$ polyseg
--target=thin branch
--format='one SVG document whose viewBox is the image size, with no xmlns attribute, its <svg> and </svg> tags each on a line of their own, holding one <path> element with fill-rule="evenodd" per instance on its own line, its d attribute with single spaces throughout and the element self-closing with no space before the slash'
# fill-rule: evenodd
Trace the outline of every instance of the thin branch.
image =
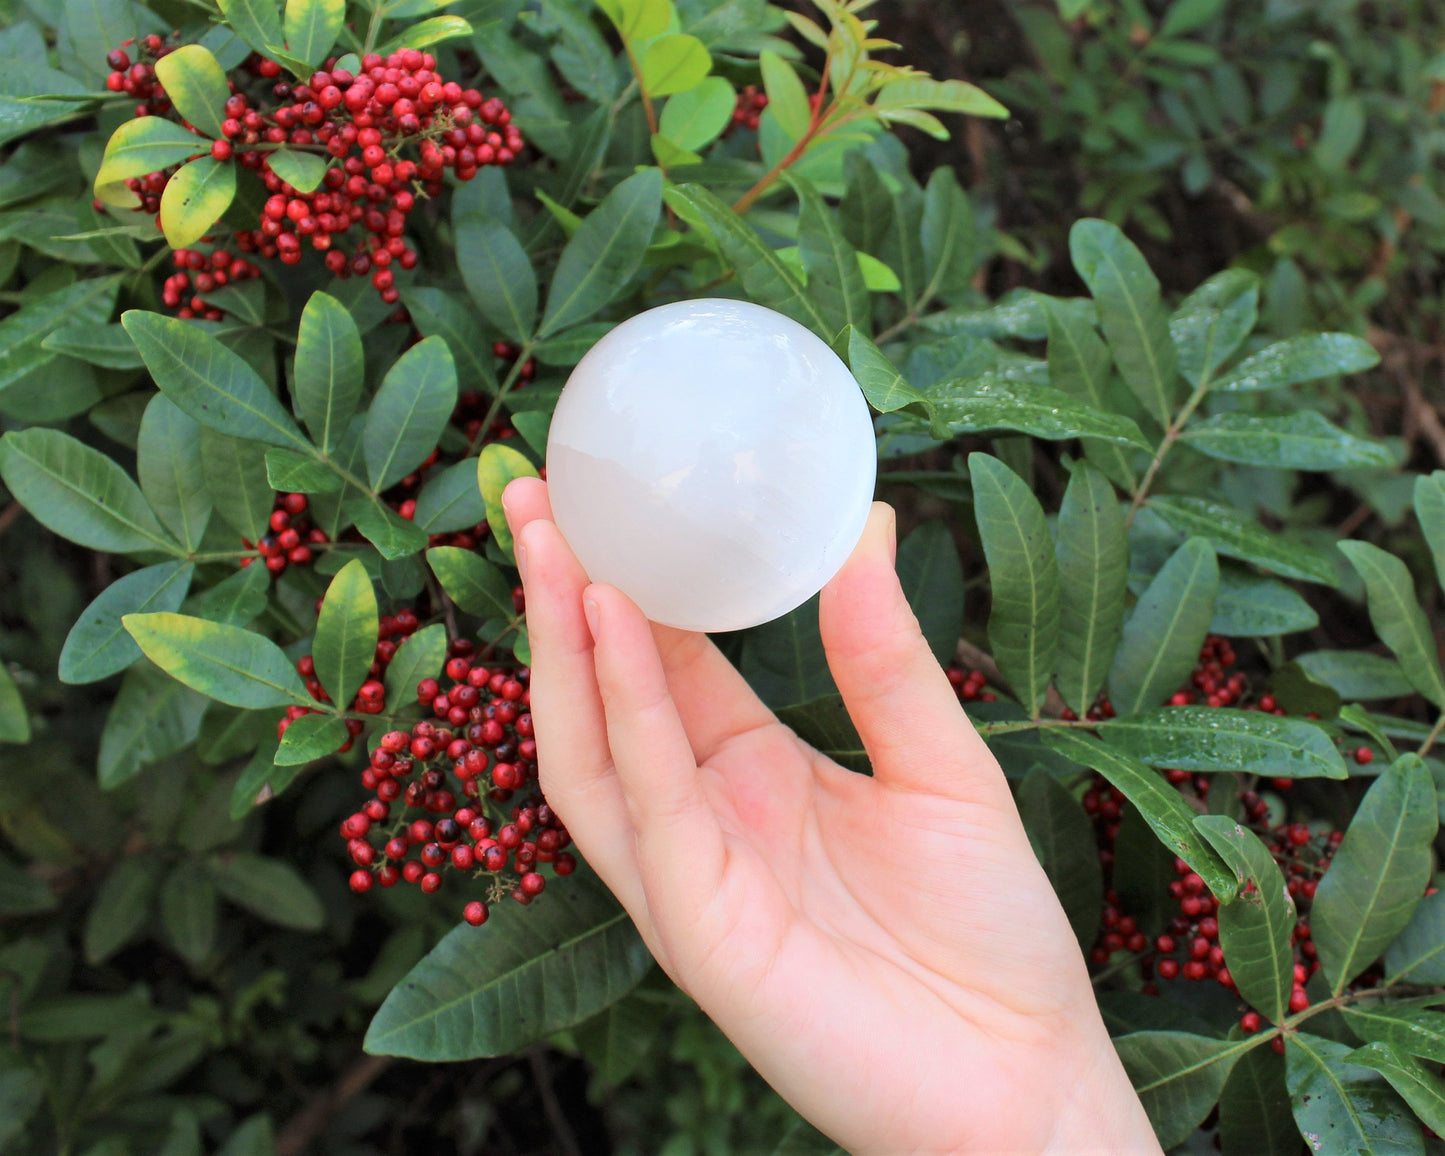
<svg viewBox="0 0 1445 1156">
<path fill-rule="evenodd" d="M 275 1140 L 276 1156 L 299 1156 L 308 1151 L 328 1127 L 333 1119 L 351 1100 L 364 1091 L 396 1061 L 394 1056 L 363 1056 L 342 1073 L 336 1083 L 316 1096 L 287 1122 Z"/>
<path fill-rule="evenodd" d="M 0 514 L 0 537 L 4 534 L 13 523 L 19 518 L 23 511 L 22 505 L 17 501 L 12 501 Z"/>
<path fill-rule="evenodd" d="M 581 1150 L 554 1091 L 542 1047 L 535 1045 L 528 1049 L 527 1055 L 537 1089 L 543 1104 L 543 1108 L 560 1150 L 564 1156 L 582 1156 Z"/>
</svg>

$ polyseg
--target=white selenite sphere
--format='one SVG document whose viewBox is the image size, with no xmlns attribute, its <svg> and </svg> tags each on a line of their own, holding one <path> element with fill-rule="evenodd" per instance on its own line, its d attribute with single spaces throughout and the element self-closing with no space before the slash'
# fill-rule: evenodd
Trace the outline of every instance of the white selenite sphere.
<svg viewBox="0 0 1445 1156">
<path fill-rule="evenodd" d="M 641 313 L 608 332 L 576 365 L 556 406 L 547 445 L 547 477 L 554 520 L 591 579 L 618 586 L 655 622 L 691 630 L 729 631 L 767 622 L 801 605 L 836 573 L 861 536 L 876 483 L 876 444 L 868 405 L 847 367 L 818 336 L 778 312 L 732 299 L 701 299 L 668 304 Z"/>
</svg>

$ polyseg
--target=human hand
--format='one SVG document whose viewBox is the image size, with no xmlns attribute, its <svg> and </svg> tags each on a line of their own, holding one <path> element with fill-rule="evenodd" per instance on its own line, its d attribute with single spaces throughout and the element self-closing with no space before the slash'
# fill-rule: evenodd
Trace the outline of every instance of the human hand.
<svg viewBox="0 0 1445 1156">
<path fill-rule="evenodd" d="M 543 791 L 596 871 L 622 902 L 660 966 L 713 1018 L 757 1069 L 798 1111 L 852 1153 L 1159 1152 L 1152 1130 L 1107 1037 L 1077 941 L 1028 841 L 1001 769 L 968 720 L 919 629 L 894 573 L 894 513 L 880 502 L 849 561 L 821 593 L 820 624 L 830 669 L 872 761 L 873 777 L 848 771 L 812 749 L 773 716 L 706 636 L 651 624 L 618 589 L 589 581 L 552 521 L 544 482 L 521 478 L 503 496 L 525 587 L 533 658 L 531 698 Z"/>
</svg>

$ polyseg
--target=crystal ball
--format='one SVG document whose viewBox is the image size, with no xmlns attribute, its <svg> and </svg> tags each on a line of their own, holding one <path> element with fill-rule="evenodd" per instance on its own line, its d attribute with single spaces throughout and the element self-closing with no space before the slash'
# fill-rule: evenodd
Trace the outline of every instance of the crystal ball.
<svg viewBox="0 0 1445 1156">
<path fill-rule="evenodd" d="M 878 457 L 869 407 L 848 368 L 819 337 L 779 312 L 733 299 L 699 299 L 668 304 L 643 312 L 606 333 L 575 366 L 557 403 L 547 443 L 547 478 L 554 520 L 590 578 L 622 589 L 652 621 L 693 631 L 730 631 L 764 623 L 802 605 L 836 573 L 861 536 L 873 495 Z"/>
</svg>

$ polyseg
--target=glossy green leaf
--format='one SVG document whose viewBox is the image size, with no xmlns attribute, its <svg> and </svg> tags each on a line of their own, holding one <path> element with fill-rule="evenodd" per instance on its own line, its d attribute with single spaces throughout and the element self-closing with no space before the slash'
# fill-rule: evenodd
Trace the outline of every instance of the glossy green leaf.
<svg viewBox="0 0 1445 1156">
<path fill-rule="evenodd" d="M 677 187 L 676 192 L 706 224 L 714 235 L 725 262 L 734 269 L 749 300 L 782 313 L 808 327 L 826 340 L 831 340 L 835 331 L 829 330 L 827 321 L 802 285 L 772 249 L 714 193 L 697 184 L 686 184 Z"/>
<path fill-rule="evenodd" d="M 272 172 L 302 194 L 309 194 L 319 188 L 329 167 L 328 158 L 312 153 L 302 152 L 282 147 L 267 154 L 267 162 Z"/>
<path fill-rule="evenodd" d="M 1282 1023 L 1288 1013 L 1294 974 L 1294 960 L 1291 942 L 1297 915 L 1294 901 L 1286 889 L 1284 877 L 1265 845 L 1255 834 L 1224 815 L 1205 815 L 1195 818 L 1195 825 L 1235 874 L 1240 886 L 1237 900 L 1221 908 L 1218 915 L 1220 940 L 1233 979 L 1241 997 L 1273 1023 Z"/>
<path fill-rule="evenodd" d="M 1392 982 L 1402 978 L 1416 983 L 1445 984 L 1445 892 L 1438 891 L 1421 900 L 1404 929 L 1389 946 L 1385 957 L 1386 973 Z"/>
<path fill-rule="evenodd" d="M 41 347 L 44 351 L 76 359 L 101 368 L 126 370 L 142 368 L 143 363 L 130 338 L 118 323 L 97 325 L 71 321 L 57 328 L 42 340 Z"/>
<path fill-rule="evenodd" d="M 1404 1053 L 1445 1063 L 1445 1014 L 1426 1005 L 1441 1003 L 1438 995 L 1427 995 L 1422 997 L 1392 1000 L 1363 1000 L 1342 1004 L 1340 1011 L 1345 1023 L 1354 1035 L 1368 1042 L 1383 1041 Z"/>
<path fill-rule="evenodd" d="M 824 755 L 848 769 L 863 774 L 871 773 L 871 763 L 841 696 L 835 693 L 807 701 L 776 708 L 775 713 L 780 722 L 791 729 L 805 742 Z"/>
<path fill-rule="evenodd" d="M 951 663 L 964 623 L 964 578 L 958 550 L 948 525 L 942 520 L 934 519 L 918 525 L 898 546 L 896 564 L 899 581 L 918 620 L 924 636 L 941 665 Z"/>
<path fill-rule="evenodd" d="M 291 721 L 278 743 L 273 759 L 274 765 L 284 767 L 304 765 L 332 754 L 347 742 L 349 736 L 343 720 L 331 715 L 309 714 Z"/>
<path fill-rule="evenodd" d="M 670 0 L 598 0 L 598 5 L 607 15 L 624 37 L 634 40 L 651 38 L 664 32 L 674 17 L 674 7 Z"/>
<path fill-rule="evenodd" d="M 1346 1061 L 1380 1072 L 1400 1096 L 1408 1103 L 1422 1123 L 1437 1133 L 1445 1129 L 1445 1084 L 1437 1073 L 1429 1070 L 1417 1059 L 1385 1042 L 1374 1041 L 1349 1054 Z"/>
<path fill-rule="evenodd" d="M 180 410 L 165 395 L 157 393 L 148 402 L 140 427 L 137 449 L 137 468 L 141 489 L 153 511 L 168 530 L 189 550 L 198 549 L 212 512 L 212 502 L 205 485 L 205 471 L 202 457 L 200 424 Z"/>
<path fill-rule="evenodd" d="M 378 614 L 377 601 L 372 582 L 360 560 L 352 559 L 336 574 L 326 592 L 319 611 L 312 651 L 318 680 L 339 708 L 348 710 L 375 657 L 378 634 Z"/>
<path fill-rule="evenodd" d="M 200 441 L 206 488 L 216 514 L 241 537 L 253 543 L 266 533 L 268 521 L 273 509 L 274 490 L 268 479 L 265 444 L 233 437 L 202 427 Z"/>
<path fill-rule="evenodd" d="M 396 36 L 379 46 L 380 53 L 388 54 L 402 48 L 422 49 L 449 39 L 471 35 L 474 29 L 468 21 L 459 16 L 446 15 L 433 17 L 408 26 Z"/>
<path fill-rule="evenodd" d="M 589 1018 L 626 995 L 653 964 L 625 911 L 593 876 L 578 873 L 525 911 L 519 905 L 499 902 L 484 927 L 458 926 L 398 984 L 371 1022 L 364 1045 L 367 1052 L 431 1060 L 455 1060 L 510 1053 Z"/>
<path fill-rule="evenodd" d="M 1237 889 L 1235 876 L 1192 824 L 1197 814 L 1162 776 L 1142 762 L 1073 728 L 1047 727 L 1040 732 L 1045 746 L 1082 766 L 1094 768 L 1123 793 L 1136 808 L 1169 852 L 1183 859 L 1203 878 L 1222 906 L 1230 902 Z"/>
<path fill-rule="evenodd" d="M 1247 270 L 1232 267 L 1212 277 L 1187 297 L 1176 310 L 1170 321 L 1170 332 L 1177 354 L 1179 371 L 1192 386 L 1214 378 L 1221 365 L 1230 358 L 1253 329 L 1257 318 L 1258 276 Z"/>
<path fill-rule="evenodd" d="M 0 322 L 0 403 L 4 400 L 5 391 L 28 384 L 34 372 L 54 362 L 59 354 L 44 345 L 50 338 L 78 324 L 93 331 L 102 329 L 113 311 L 119 285 L 119 277 L 110 276 L 82 280 L 45 294 L 28 298 L 23 306 Z"/>
<path fill-rule="evenodd" d="M 1161 1146 L 1168 1149 L 1184 1141 L 1204 1119 L 1217 1101 L 1235 1061 L 1253 1046 L 1254 1041 L 1233 1042 L 1176 1031 L 1135 1032 L 1118 1038 L 1113 1043 L 1153 1126 Z"/>
<path fill-rule="evenodd" d="M 1076 464 L 1061 504 L 1056 545 L 1060 582 L 1059 650 L 1054 681 L 1065 702 L 1080 717 L 1084 717 L 1104 683 L 1121 637 L 1128 575 L 1128 549 L 1122 511 L 1109 481 L 1087 463 Z"/>
<path fill-rule="evenodd" d="M 197 616 L 227 625 L 246 626 L 265 610 L 270 589 L 270 576 L 264 565 L 254 562 L 249 566 L 239 570 L 199 596 L 192 604 Z"/>
<path fill-rule="evenodd" d="M 818 618 L 818 600 L 816 596 L 787 614 L 748 631 L 744 638 L 739 664 L 741 672 L 761 699 L 773 708 L 803 704 L 837 693 L 823 650 Z"/>
<path fill-rule="evenodd" d="M 385 700 L 391 710 L 396 711 L 417 701 L 417 684 L 425 678 L 434 677 L 446 660 L 448 643 L 445 624 L 437 623 L 419 630 L 400 645 L 386 671 L 384 682 L 386 690 Z"/>
<path fill-rule="evenodd" d="M 1225 1152 L 1263 1156 L 1298 1156 L 1302 1139 L 1294 1122 L 1285 1075 L 1285 1058 L 1262 1046 L 1245 1053 L 1237 1060 L 1220 1094 L 1219 1111 L 1219 1132 Z"/>
<path fill-rule="evenodd" d="M 92 965 L 101 964 L 138 935 L 146 924 L 159 880 L 162 862 L 157 858 L 134 855 L 123 859 L 106 875 L 87 914 L 82 940 L 86 961 Z"/>
<path fill-rule="evenodd" d="M 1201 539 L 1191 538 L 1178 548 L 1152 580 L 1125 623 L 1108 680 L 1110 699 L 1120 717 L 1135 714 L 1159 704 L 1188 681 L 1208 631 L 1218 584 L 1218 564 L 1213 548 Z"/>
<path fill-rule="evenodd" d="M 1217 391 L 1251 391 L 1266 390 L 1369 369 L 1379 363 L 1379 355 L 1369 343 L 1352 335 L 1340 333 L 1323 333 L 1298 336 L 1273 344 L 1243 360 L 1210 387 Z"/>
<path fill-rule="evenodd" d="M 386 560 L 393 560 L 417 553 L 427 547 L 427 533 L 412 522 L 405 519 L 378 499 L 363 494 L 345 503 L 346 516 L 355 524 L 357 531 L 371 543 Z"/>
<path fill-rule="evenodd" d="M 324 925 L 325 912 L 320 899 L 305 878 L 287 863 L 247 852 L 229 852 L 210 857 L 205 864 L 207 872 L 223 896 L 269 923 L 302 931 L 317 931 Z"/>
<path fill-rule="evenodd" d="M 736 103 L 736 94 L 730 82 L 722 76 L 709 76 L 696 86 L 669 98 L 661 113 L 659 127 L 661 134 L 680 147 L 694 151 L 702 149 L 718 137 L 730 122 Z"/>
<path fill-rule="evenodd" d="M 1334 994 L 1374 961 L 1408 924 L 1432 874 L 1431 848 L 1438 826 L 1434 784 L 1428 769 L 1418 757 L 1406 754 L 1377 778 L 1361 802 L 1329 869 L 1320 881 L 1311 912 L 1312 933 L 1322 967 Z"/>
<path fill-rule="evenodd" d="M 840 223 L 846 237 L 861 252 L 866 252 L 887 260 L 894 213 L 893 199 L 888 187 L 871 161 L 862 152 L 854 151 L 844 157 L 846 191 L 839 205 Z M 916 264 L 920 281 L 922 268 L 921 245 L 916 230 L 911 236 L 912 245 L 918 252 Z"/>
<path fill-rule="evenodd" d="M 266 57 L 268 46 L 282 44 L 284 32 L 278 0 L 218 0 L 221 11 L 238 36 L 256 52 Z"/>
<path fill-rule="evenodd" d="M 484 317 L 513 342 L 524 343 L 530 338 L 536 322 L 538 296 L 536 278 L 531 261 L 510 229 L 495 219 L 465 215 L 454 222 L 457 263 L 468 293 Z"/>
<path fill-rule="evenodd" d="M 190 587 L 194 566 L 188 562 L 172 561 L 137 570 L 113 582 L 83 611 L 70 630 L 60 656 L 58 673 L 61 681 L 72 684 L 92 683 L 108 677 L 124 669 L 142 655 L 140 649 L 122 627 L 121 619 L 125 614 L 178 610 Z"/>
<path fill-rule="evenodd" d="M 1019 701 L 1032 715 L 1037 715 L 1055 665 L 1060 626 L 1060 590 L 1058 565 L 1042 507 L 1023 481 L 1000 461 L 982 453 L 973 453 L 968 461 L 974 492 L 975 514 L 988 565 L 992 595 L 988 629 L 993 656 Z"/>
<path fill-rule="evenodd" d="M 487 512 L 487 521 L 495 541 L 508 557 L 512 556 L 512 538 L 501 503 L 502 492 L 510 481 L 518 477 L 537 477 L 537 470 L 526 457 L 510 447 L 494 442 L 484 447 L 477 461 L 477 479 Z"/>
<path fill-rule="evenodd" d="M 209 50 L 199 44 L 187 44 L 176 48 L 154 62 L 155 74 L 178 114 L 198 130 L 213 139 L 223 138 L 222 123 L 225 116 L 224 106 L 231 93 L 224 70 Z"/>
<path fill-rule="evenodd" d="M 1341 541 L 1339 545 L 1364 582 L 1370 619 L 1378 635 L 1394 653 L 1411 685 L 1436 706 L 1445 707 L 1445 677 L 1442 673 L 1433 631 L 1416 597 L 1413 577 L 1403 561 L 1370 543 L 1359 541 Z"/>
<path fill-rule="evenodd" d="M 471 529 L 486 519 L 486 509 L 477 482 L 476 468 L 469 458 L 449 466 L 429 478 L 418 497 L 414 520 L 416 525 L 430 534 L 447 533 Z M 513 423 L 529 415 L 517 413 Z"/>
<path fill-rule="evenodd" d="M 1286 1035 L 1286 1079 L 1297 1127 L 1313 1151 L 1358 1153 L 1367 1156 L 1424 1156 L 1419 1128 L 1402 1102 L 1377 1072 L 1348 1062 L 1351 1047 L 1319 1036 L 1298 1032 Z"/>
<path fill-rule="evenodd" d="M 1046 325 L 1049 382 L 1052 387 L 1097 410 L 1109 411 L 1107 393 L 1113 364 L 1108 348 L 1095 331 L 1093 320 L 1062 300 L 1041 296 Z M 1136 485 L 1136 474 L 1123 447 L 1111 442 L 1085 438 L 1083 444 L 1087 456 L 1116 483 L 1130 489 Z"/>
<path fill-rule="evenodd" d="M 168 677 L 149 662 L 140 662 L 127 671 L 102 731 L 97 759 L 97 777 L 101 789 L 114 789 L 135 776 L 148 765 L 172 755 L 188 746 L 198 735 L 207 700 L 180 683 Z"/>
<path fill-rule="evenodd" d="M 313 703 L 289 659 L 273 642 L 250 631 L 173 613 L 128 614 L 121 620 L 144 654 L 176 680 L 208 696 L 236 707 L 253 708 Z"/>
<path fill-rule="evenodd" d="M 1160 299 L 1159 283 L 1142 255 L 1115 225 L 1101 220 L 1088 219 L 1077 222 L 1070 231 L 1070 250 L 1073 263 L 1097 303 L 1100 323 L 1119 371 L 1132 390 L 1161 425 L 1167 425 L 1173 413 L 1176 396 L 1176 353 L 1169 329 L 1169 319 Z"/>
<path fill-rule="evenodd" d="M 1332 586 L 1337 584 L 1335 567 L 1328 557 L 1311 547 L 1271 532 L 1233 507 L 1210 499 L 1190 496 L 1151 497 L 1147 507 L 1179 532 L 1204 539 L 1221 555 L 1256 565 L 1285 577 L 1297 578 Z"/>
<path fill-rule="evenodd" d="M 449 597 L 465 612 L 485 619 L 494 618 L 510 619 L 516 616 L 511 595 L 511 585 L 498 567 L 477 553 L 453 547 L 437 547 L 427 550 L 427 561 Z"/>
<path fill-rule="evenodd" d="M 346 8 L 345 0 L 286 0 L 283 27 L 289 54 L 311 66 L 318 64 L 330 51 L 345 22 Z"/>
<path fill-rule="evenodd" d="M 334 493 L 344 488 L 345 480 L 328 462 L 279 447 L 272 446 L 264 450 L 265 476 L 270 489 L 282 493 L 298 492 L 306 494 Z"/>
<path fill-rule="evenodd" d="M 871 407 L 882 414 L 908 408 L 922 418 L 930 418 L 933 412 L 933 403 L 922 393 L 915 389 L 866 334 L 851 325 L 846 332 L 846 349 L 848 365 Z"/>
<path fill-rule="evenodd" d="M 1234 566 L 1221 566 L 1219 586 L 1209 632 L 1230 637 L 1251 637 L 1272 636 L 1312 629 L 1319 625 L 1319 615 L 1295 590 L 1277 579 L 1254 574 Z"/>
<path fill-rule="evenodd" d="M 1187 427 L 1180 440 L 1207 456 L 1226 461 L 1271 467 L 1318 471 L 1341 469 L 1386 469 L 1395 465 L 1394 453 L 1383 444 L 1354 436 L 1335 426 L 1314 410 L 1299 410 L 1288 414 L 1264 416 L 1240 413 L 1219 414 Z"/>
<path fill-rule="evenodd" d="M 585 219 L 565 247 L 558 262 L 538 335 L 545 338 L 589 318 L 619 295 L 638 270 L 661 213 L 662 171 L 649 168 L 620 182 Z"/>
<path fill-rule="evenodd" d="M 22 744 L 30 741 L 31 729 L 27 709 L 13 677 L 1 662 L 0 664 L 0 742 Z"/>
<path fill-rule="evenodd" d="M 216 339 L 184 321 L 132 309 L 122 316 L 122 323 L 135 342 L 156 384 L 179 408 L 204 425 L 222 433 L 306 452 L 311 448 L 283 407 L 250 365 Z"/>
<path fill-rule="evenodd" d="M 199 966 L 211 953 L 216 943 L 218 922 L 218 901 L 215 886 L 206 874 L 193 869 L 189 864 L 181 864 L 168 874 L 160 892 L 161 927 L 168 943 L 190 964 Z"/>
<path fill-rule="evenodd" d="M 924 266 L 924 289 L 919 299 L 922 304 L 941 294 L 949 298 L 968 291 L 976 263 L 976 227 L 971 202 L 959 186 L 953 169 L 946 165 L 934 169 L 926 186 L 921 226 L 921 237 Z"/>
<path fill-rule="evenodd" d="M 1082 949 L 1091 947 L 1098 933 L 1099 912 L 1103 894 L 1103 879 L 1093 824 L 1071 792 L 1047 771 L 1035 766 L 1019 785 L 1016 798 L 1020 816 L 1032 846 L 1061 903 Z"/>
<path fill-rule="evenodd" d="M 468 301 L 458 295 L 434 288 L 413 286 L 402 290 L 402 299 L 418 330 L 424 337 L 440 337 L 446 342 L 455 362 L 460 389 L 476 389 L 494 395 L 498 387 L 491 346 L 477 338 L 482 321 Z"/>
<path fill-rule="evenodd" d="M 772 50 L 764 50 L 759 55 L 759 64 L 765 92 L 768 99 L 767 110 L 790 139 L 795 142 L 801 140 L 808 130 L 813 115 L 808 92 L 792 65 Z"/>
<path fill-rule="evenodd" d="M 1094 408 L 1050 387 L 987 373 L 983 376 L 944 382 L 928 390 L 926 395 L 935 407 L 933 430 L 950 434 L 1014 431 L 1050 440 L 1075 438 L 1097 439 L 1125 446 L 1141 447 L 1147 444 L 1137 425 L 1130 418 Z"/>
<path fill-rule="evenodd" d="M 1343 699 L 1358 701 L 1401 697 L 1414 693 L 1414 689 L 1397 662 L 1384 656 L 1362 651 L 1321 650 L 1298 655 L 1295 660 L 1313 680 L 1329 686 L 1340 694 Z"/>
<path fill-rule="evenodd" d="M 1422 532 L 1430 549 L 1438 582 L 1445 588 L 1445 471 L 1438 470 L 1429 475 L 1421 475 L 1416 478 L 1413 491 L 1413 506 Z"/>
<path fill-rule="evenodd" d="M 322 292 L 315 292 L 302 310 L 298 334 L 293 381 L 296 409 L 319 447 L 327 453 L 334 449 L 361 397 L 364 377 L 364 362 L 361 340 L 353 315 L 334 298 Z"/>
<path fill-rule="evenodd" d="M 889 80 L 875 102 L 877 107 L 894 113 L 901 108 L 917 108 L 995 118 L 1006 118 L 1009 114 L 1005 107 L 982 90 L 966 82 L 952 79 L 940 81 L 924 76 L 912 75 Z"/>
<path fill-rule="evenodd" d="M 799 198 L 798 242 L 809 293 L 821 313 L 835 331 L 849 325 L 866 334 L 872 329 L 872 305 L 854 249 L 844 236 L 837 222 L 815 187 L 804 179 L 787 174 L 787 180 Z"/>
<path fill-rule="evenodd" d="M 1348 776 L 1345 764 L 1328 731 L 1306 720 L 1271 715 L 1263 712 L 1201 706 L 1177 706 L 1148 711 L 1102 723 L 1099 731 L 1109 745 L 1155 767 L 1200 771 L 1242 771 L 1272 777 L 1324 777 L 1342 779 Z"/>
<path fill-rule="evenodd" d="M 696 37 L 686 34 L 667 34 L 651 42 L 642 58 L 640 76 L 642 87 L 653 97 L 683 92 L 700 84 L 712 68 L 712 59 L 705 46 Z"/>
<path fill-rule="evenodd" d="M 125 181 L 178 165 L 208 152 L 209 146 L 207 140 L 160 116 L 148 116 L 124 122 L 108 139 L 102 161 L 94 182 L 94 196 L 105 204 L 120 208 L 135 208 L 138 203 L 137 195 L 126 187 Z"/>
<path fill-rule="evenodd" d="M 363 447 L 369 480 L 376 491 L 384 491 L 413 471 L 435 450 L 456 406 L 458 393 L 455 366 L 445 341 L 434 337 L 423 340 L 406 351 L 389 370 L 367 412 L 363 435 Z"/>
<path fill-rule="evenodd" d="M 174 248 L 189 247 L 211 231 L 216 223 L 231 205 L 236 193 L 236 171 L 234 163 L 218 161 L 208 155 L 189 162 L 173 175 L 167 183 L 161 199 L 160 218 L 167 242 Z"/>
<path fill-rule="evenodd" d="M 179 547 L 162 528 L 137 485 L 110 457 L 55 429 L 33 428 L 6 433 L 0 440 L 0 477 L 9 491 L 43 526 L 76 543 L 94 550 L 121 553 L 156 551 L 179 554 Z"/>
</svg>

